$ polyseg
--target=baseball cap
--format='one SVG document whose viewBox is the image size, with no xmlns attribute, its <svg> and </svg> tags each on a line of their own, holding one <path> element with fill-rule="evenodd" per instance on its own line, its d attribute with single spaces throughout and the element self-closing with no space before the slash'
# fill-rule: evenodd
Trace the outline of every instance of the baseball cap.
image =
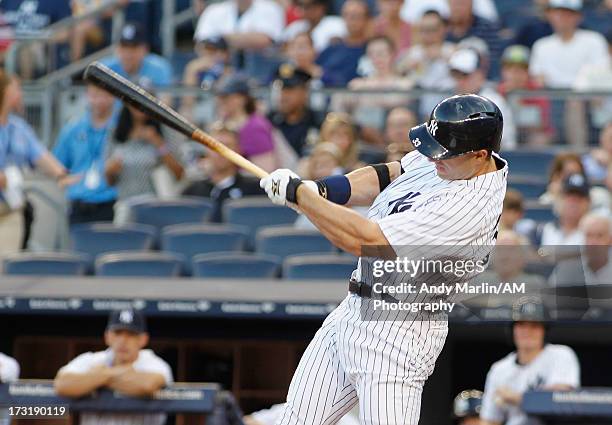
<svg viewBox="0 0 612 425">
<path fill-rule="evenodd" d="M 563 193 L 572 193 L 580 195 L 587 197 L 589 196 L 590 187 L 588 182 L 585 176 L 581 174 L 571 174 L 563 181 L 562 190 Z"/>
<path fill-rule="evenodd" d="M 126 45 L 134 45 L 147 44 L 147 38 L 143 28 L 139 23 L 133 22 L 129 22 L 124 25 L 121 31 L 120 36 L 119 43 Z"/>
<path fill-rule="evenodd" d="M 200 42 L 206 47 L 215 48 L 213 49 L 222 50 L 228 50 L 229 47 L 226 40 L 221 36 L 215 36 L 204 39 Z"/>
<path fill-rule="evenodd" d="M 475 50 L 466 48 L 458 50 L 452 54 L 449 60 L 449 66 L 452 71 L 456 71 L 460 72 L 464 74 L 470 74 L 474 72 L 480 68 L 480 61 L 478 53 Z"/>
<path fill-rule="evenodd" d="M 582 10 L 583 4 L 583 0 L 549 0 L 548 5 L 548 9 L 565 9 L 574 11 L 578 12 Z"/>
<path fill-rule="evenodd" d="M 221 96 L 233 94 L 239 94 L 250 95 L 250 87 L 248 79 L 246 76 L 239 74 L 234 74 L 223 78 L 217 82 L 216 86 L 214 91 L 216 95 Z"/>
<path fill-rule="evenodd" d="M 109 318 L 106 330 L 108 331 L 121 330 L 126 330 L 138 334 L 145 333 L 147 330 L 145 317 L 137 310 L 126 308 L 127 309 L 122 309 L 111 312 Z"/>
<path fill-rule="evenodd" d="M 457 419 L 469 417 L 478 417 L 481 409 L 483 392 L 477 390 L 464 390 L 456 396 L 453 402 L 453 417 Z"/>
<path fill-rule="evenodd" d="M 520 45 L 512 45 L 505 49 L 502 55 L 502 64 L 510 64 L 529 65 L 529 60 L 530 52 L 528 48 L 524 46 Z"/>
<path fill-rule="evenodd" d="M 305 86 L 311 78 L 311 75 L 307 72 L 301 69 L 296 67 L 290 63 L 282 63 L 277 69 L 275 75 L 275 79 L 281 82 L 284 87 L 292 87 Z"/>
</svg>

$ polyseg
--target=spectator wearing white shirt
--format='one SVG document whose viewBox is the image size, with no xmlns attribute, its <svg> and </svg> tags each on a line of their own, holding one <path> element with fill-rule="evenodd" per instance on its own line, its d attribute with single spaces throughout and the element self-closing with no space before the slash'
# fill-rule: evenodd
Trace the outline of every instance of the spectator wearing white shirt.
<svg viewBox="0 0 612 425">
<path fill-rule="evenodd" d="M 512 335 L 516 350 L 493 364 L 487 375 L 480 416 L 481 425 L 533 425 L 541 423 L 529 417 L 521 409 L 522 396 L 526 391 L 539 389 L 559 391 L 570 390 L 580 386 L 580 364 L 574 351 L 569 346 L 546 343 L 546 311 L 540 299 L 532 296 L 525 296 L 518 300 L 513 309 Z"/>
<path fill-rule="evenodd" d="M 547 13 L 547 17 L 553 29 L 553 34 L 537 40 L 533 46 L 530 62 L 530 71 L 538 81 L 548 88 L 561 89 L 568 89 L 572 87 L 582 67 L 586 65 L 607 65 L 609 61 L 608 47 L 605 38 L 597 32 L 577 28 L 581 21 L 582 0 L 549 0 Z M 584 146 L 587 142 L 587 125 L 585 116 L 584 103 L 579 100 L 570 100 L 564 103 L 558 101 L 553 103 L 553 112 L 564 116 L 564 120 L 557 119 L 557 123 L 562 123 L 557 130 L 557 134 L 564 135 L 568 142 L 578 146 Z"/>
<path fill-rule="evenodd" d="M 301 0 L 296 3 L 304 18 L 293 22 L 284 29 L 282 37 L 284 41 L 288 41 L 292 40 L 298 35 L 302 33 L 309 33 L 313 41 L 314 47 L 317 53 L 323 51 L 333 39 L 340 39 L 345 36 L 347 31 L 345 23 L 341 17 L 327 15 L 329 6 L 329 0 Z"/>
<path fill-rule="evenodd" d="M 400 13 L 403 20 L 410 23 L 415 23 L 423 16 L 425 12 L 433 10 L 438 12 L 448 19 L 449 12 L 448 0 L 404 0 L 402 8 Z M 490 21 L 498 21 L 499 17 L 495 4 L 493 0 L 474 0 L 472 7 L 474 15 L 481 17 Z"/>
<path fill-rule="evenodd" d="M 276 57 L 278 53 L 276 43 L 281 41 L 282 32 L 285 25 L 285 14 L 283 9 L 275 0 L 225 0 L 209 5 L 199 18 L 194 35 L 196 42 L 217 37 L 223 37 L 229 46 L 233 57 L 233 63 L 235 67 L 263 83 L 267 81 L 277 65 Z"/>
<path fill-rule="evenodd" d="M 545 246 L 564 245 L 582 245 L 584 242 L 584 235 L 579 226 L 580 221 L 589 211 L 591 203 L 589 194 L 590 188 L 585 176 L 581 174 L 572 174 L 565 179 L 562 185 L 561 195 L 559 199 L 557 211 L 558 217 L 558 223 L 550 222 L 545 224 L 542 231 L 541 245 Z"/>
<path fill-rule="evenodd" d="M 598 64 L 607 65 L 609 60 L 608 47 L 605 39 L 600 33 L 577 28 L 581 20 L 582 0 L 549 0 L 547 16 L 555 32 L 551 35 L 540 39 L 534 44 L 530 61 L 530 72 L 539 79 L 546 86 L 552 88 L 571 88 L 581 67 L 588 64 L 594 65 Z"/>
<path fill-rule="evenodd" d="M 509 106 L 504 99 L 486 79 L 487 71 L 483 65 L 483 61 L 479 54 L 476 50 L 469 48 L 461 48 L 451 55 L 449 60 L 449 64 L 451 75 L 455 82 L 455 92 L 458 94 L 466 94 L 473 93 L 487 98 L 494 102 L 502 112 L 503 118 L 503 133 L 501 145 L 503 149 L 511 149 L 517 146 L 516 135 L 516 129 L 512 112 Z"/>
<path fill-rule="evenodd" d="M 146 397 L 151 396 L 160 389 L 172 383 L 173 379 L 171 370 L 168 364 L 149 349 L 144 349 L 149 340 L 144 316 L 138 311 L 131 309 L 124 309 L 111 312 L 104 337 L 108 349 L 100 352 L 89 352 L 79 355 L 59 370 L 55 380 L 55 390 L 61 396 L 75 398 L 86 396 L 98 388 L 108 388 L 131 397 Z M 165 423 L 165 414 L 109 413 L 86 413 L 81 416 L 81 425 L 115 425 L 119 423 L 126 425 L 135 424 L 160 425 Z"/>
</svg>

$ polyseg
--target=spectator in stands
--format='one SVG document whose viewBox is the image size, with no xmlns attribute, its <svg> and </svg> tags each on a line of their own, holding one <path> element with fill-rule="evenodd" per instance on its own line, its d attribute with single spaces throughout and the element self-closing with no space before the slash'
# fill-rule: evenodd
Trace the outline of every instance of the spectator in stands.
<svg viewBox="0 0 612 425">
<path fill-rule="evenodd" d="M 590 213 L 583 217 L 580 223 L 580 229 L 584 233 L 585 243 L 581 258 L 575 258 L 562 261 L 557 265 L 551 276 L 549 282 L 553 286 L 604 285 L 612 285 L 612 253 L 611 249 L 612 243 L 612 219 L 610 214 Z"/>
<path fill-rule="evenodd" d="M 610 59 L 609 63 L 587 64 L 581 67 L 573 84 L 573 89 L 577 91 L 591 91 L 612 92 L 612 28 L 607 32 L 606 37 Z M 612 122 L 612 96 L 598 96 L 591 99 L 591 122 L 594 127 L 601 130 L 607 123 Z M 610 4 L 610 13 L 612 16 L 612 2 L 608 1 Z"/>
<path fill-rule="evenodd" d="M 60 131 L 53 153 L 73 177 L 66 179 L 67 196 L 70 202 L 70 213 L 69 220 L 70 224 L 99 221 L 112 221 L 114 216 L 114 204 L 117 196 L 116 189 L 108 185 L 104 176 L 106 143 L 115 124 L 114 104 L 115 98 L 104 90 L 91 84 L 87 85 L 87 97 L 89 109 L 76 119 L 66 124 Z"/>
<path fill-rule="evenodd" d="M 521 142 L 533 146 L 550 145 L 554 130 L 551 124 L 550 109 L 550 102 L 545 97 L 520 97 L 514 104 Z M 505 49 L 502 58 L 501 82 L 498 87 L 499 93 L 505 97 L 514 90 L 537 90 L 542 86 L 529 76 L 529 49 L 519 45 L 513 45 Z"/>
<path fill-rule="evenodd" d="M 449 16 L 449 30 L 447 34 L 447 40 L 454 42 L 458 42 L 463 39 L 470 37 L 476 37 L 485 41 L 489 51 L 490 65 L 487 69 L 489 78 L 496 79 L 499 74 L 499 60 L 503 47 L 503 43 L 499 35 L 499 26 L 495 23 L 484 18 L 475 15 L 472 10 L 473 4 L 472 0 L 449 0 L 450 15 Z"/>
<path fill-rule="evenodd" d="M 384 36 L 390 39 L 396 47 L 396 56 L 400 54 L 405 50 L 410 47 L 412 39 L 412 26 L 400 18 L 400 12 L 402 5 L 402 0 L 377 0 L 379 14 L 373 20 L 373 30 L 375 36 Z"/>
<path fill-rule="evenodd" d="M 560 197 L 562 185 L 563 181 L 572 174 L 585 174 L 585 172 L 580 156 L 573 152 L 562 152 L 555 156 L 550 166 L 548 184 L 546 192 L 539 197 L 539 202 L 546 205 L 554 205 Z"/>
<path fill-rule="evenodd" d="M 287 42 L 286 55 L 290 62 L 292 62 L 295 67 L 301 69 L 311 75 L 311 78 L 318 81 L 321 78 L 323 70 L 316 62 L 316 52 L 314 48 L 312 39 L 310 35 L 306 33 L 300 33 Z"/>
<path fill-rule="evenodd" d="M 129 214 L 129 204 L 140 199 L 155 197 L 156 193 L 153 173 L 160 166 L 166 167 L 176 179 L 181 179 L 184 171 L 177 155 L 178 150 L 174 143 L 166 140 L 162 132 L 159 122 L 150 118 L 142 112 L 131 106 L 124 105 L 119 114 L 115 131 L 105 153 L 105 176 L 109 185 L 117 187 L 118 202 L 115 208 L 115 223 L 122 223 L 128 220 Z"/>
<path fill-rule="evenodd" d="M 326 86 L 335 87 L 344 87 L 350 81 L 358 76 L 358 68 L 360 61 L 365 53 L 366 45 L 369 35 L 370 15 L 367 3 L 362 0 L 347 0 L 342 7 L 342 17 L 346 25 L 347 33 L 344 38 L 331 44 L 318 55 L 317 62 L 323 69 L 322 81 Z"/>
<path fill-rule="evenodd" d="M 71 61 L 75 61 L 81 59 L 84 55 L 100 49 L 109 44 L 112 30 L 112 24 L 111 19 L 114 13 L 119 13 L 119 9 L 126 6 L 130 0 L 121 0 L 113 7 L 107 7 L 99 18 L 93 18 L 83 19 L 76 23 L 71 35 L 70 52 Z M 78 18 L 91 13 L 101 8 L 105 3 L 101 0 L 71 0 L 72 17 Z"/>
<path fill-rule="evenodd" d="M 351 171 L 362 165 L 358 159 L 359 142 L 356 129 L 350 116 L 342 113 L 332 112 L 328 113 L 321 127 L 320 140 L 324 142 L 330 142 L 336 145 L 340 151 L 340 166 L 347 172 Z"/>
<path fill-rule="evenodd" d="M 236 54 L 235 59 L 238 70 L 248 69 L 250 60 L 257 60 L 258 55 L 273 47 L 275 42 L 280 41 L 282 32 L 285 25 L 285 16 L 282 8 L 275 0 L 226 0 L 209 4 L 199 18 L 194 35 L 196 42 L 215 37 L 223 37 L 227 42 L 232 52 Z M 254 72 L 262 71 L 264 67 L 260 70 L 249 69 Z"/>
<path fill-rule="evenodd" d="M 275 127 L 280 130 L 297 155 L 302 156 L 305 147 L 309 141 L 313 142 L 318 136 L 319 129 L 324 119 L 322 112 L 312 110 L 309 105 L 309 83 L 312 77 L 307 72 L 289 63 L 284 63 L 279 67 L 275 76 L 276 84 L 280 86 L 280 93 L 278 105 L 278 110 L 271 112 L 267 117 Z"/>
<path fill-rule="evenodd" d="M 589 179 L 593 181 L 602 181 L 605 179 L 607 171 L 612 162 L 612 120 L 600 131 L 599 142 L 599 146 L 593 149 L 582 157 L 582 162 L 586 174 Z"/>
<path fill-rule="evenodd" d="M 15 36 L 30 36 L 35 35 L 48 26 L 71 16 L 70 0 L 45 1 L 41 0 L 5 0 L 0 3 L 0 14 L 5 22 L 13 29 Z M 28 80 L 38 77 L 48 70 L 48 65 L 51 61 L 48 53 L 44 52 L 46 47 L 44 43 L 34 41 L 19 49 L 18 56 L 18 71 L 21 78 Z M 66 32 L 54 34 L 54 42 L 58 44 L 58 56 L 51 59 L 60 63 L 67 63 L 69 59 L 64 44 L 69 38 L 70 33 Z"/>
<path fill-rule="evenodd" d="M 451 91 L 454 84 L 448 64 L 448 60 L 455 49 L 455 45 L 445 40 L 448 29 L 446 20 L 436 10 L 430 10 L 425 13 L 415 26 L 418 36 L 415 43 L 397 59 L 397 70 L 402 74 L 413 80 L 419 88 L 435 90 L 447 90 Z M 434 94 L 428 94 L 420 97 L 419 116 L 428 116 L 433 107 L 443 99 L 444 95 Z"/>
<path fill-rule="evenodd" d="M 297 4 L 302 13 L 302 18 L 292 23 L 286 27 L 283 33 L 283 40 L 288 41 L 292 40 L 299 34 L 306 33 L 311 36 L 316 52 L 321 52 L 327 48 L 332 41 L 343 38 L 346 34 L 347 30 L 344 22 L 341 17 L 327 15 L 330 2 L 329 0 L 299 0 Z"/>
<path fill-rule="evenodd" d="M 18 379 L 20 370 L 19 365 L 16 360 L 0 352 L 0 384 L 13 382 Z M 0 425 L 10 425 L 11 421 L 9 417 L 8 412 L 4 409 L 0 407 Z"/>
<path fill-rule="evenodd" d="M 543 277 L 535 274 L 527 273 L 525 267 L 530 257 L 531 253 L 529 241 L 521 235 L 511 230 L 501 230 L 498 235 L 497 239 L 495 252 L 493 258 L 493 263 L 491 268 L 475 278 L 476 282 L 488 282 L 494 285 L 503 282 L 524 282 L 529 292 L 535 292 L 536 288 L 544 286 L 545 282 Z"/>
<path fill-rule="evenodd" d="M 549 9 L 546 15 L 553 28 L 554 33 L 537 41 L 533 47 L 530 63 L 530 72 L 543 84 L 548 88 L 563 89 L 571 88 L 581 67 L 585 65 L 607 65 L 609 61 L 607 43 L 602 35 L 593 31 L 577 29 L 582 17 L 582 0 L 549 0 Z M 559 133 L 564 135 L 568 142 L 581 147 L 587 143 L 587 126 L 583 101 L 577 100 L 570 100 L 566 102 L 554 102 L 554 110 L 559 116 L 564 116 L 564 120 L 557 120 L 562 124 Z"/>
<path fill-rule="evenodd" d="M 453 416 L 455 425 L 480 425 L 479 414 L 482 403 L 482 392 L 477 390 L 465 390 L 456 396 L 453 402 Z"/>
<path fill-rule="evenodd" d="M 591 202 L 589 192 L 590 188 L 588 182 L 583 174 L 572 174 L 565 179 L 562 186 L 562 190 L 557 209 L 558 219 L 558 223 L 550 222 L 545 224 L 542 231 L 541 245 L 582 245 L 584 242 L 584 235 L 579 226 L 580 221 L 589 211 Z"/>
<path fill-rule="evenodd" d="M 343 174 L 343 169 L 340 164 L 341 160 L 341 153 L 337 146 L 329 142 L 323 142 L 316 145 L 308 157 L 308 166 L 303 178 L 311 180 L 315 180 L 330 176 Z"/>
<path fill-rule="evenodd" d="M 18 251 L 23 245 L 25 231 L 23 209 L 25 205 L 25 198 L 23 184 L 23 169 L 29 167 L 38 169 L 59 182 L 67 177 L 67 171 L 47 150 L 38 139 L 33 130 L 26 121 L 12 113 L 14 106 L 20 102 L 21 92 L 19 82 L 15 77 L 11 76 L 0 70 L 0 235 L 0 256 L 7 253 Z"/>
<path fill-rule="evenodd" d="M 146 34 L 144 29 L 138 22 L 130 22 L 125 24 L 121 31 L 119 42 L 114 56 L 104 59 L 103 63 L 111 69 L 124 77 L 144 86 L 153 87 L 170 85 L 173 81 L 172 69 L 170 64 L 167 59 L 149 52 L 149 47 Z"/>
<path fill-rule="evenodd" d="M 195 87 L 210 88 L 217 80 L 233 71 L 230 62 L 229 47 L 226 41 L 223 37 L 213 37 L 196 43 L 195 50 L 197 57 L 189 62 L 185 69 L 183 80 L 184 85 Z"/>
<path fill-rule="evenodd" d="M 378 36 L 370 39 L 367 44 L 366 57 L 372 65 L 372 72 L 366 76 L 353 79 L 347 84 L 351 92 L 335 94 L 332 98 L 331 109 L 335 111 L 348 112 L 354 117 L 356 122 L 361 126 L 362 132 L 380 132 L 384 126 L 384 117 L 389 109 L 408 103 L 410 96 L 406 93 L 415 83 L 408 78 L 400 76 L 395 70 L 393 65 L 395 54 L 395 48 L 393 42 L 385 36 Z M 372 94 L 369 90 L 384 90 L 389 92 L 377 96 Z M 382 135 L 375 138 L 382 144 Z M 358 93 L 364 91 L 363 95 Z"/>
<path fill-rule="evenodd" d="M 547 16 L 554 30 L 554 34 L 540 39 L 534 44 L 530 62 L 530 72 L 547 87 L 554 88 L 571 88 L 580 68 L 587 64 L 598 64 L 607 65 L 609 60 L 608 48 L 606 41 L 602 35 L 593 31 L 579 29 L 578 26 L 581 20 L 582 0 L 549 0 Z"/>
<path fill-rule="evenodd" d="M 503 203 L 503 207 L 499 225 L 499 231 L 513 231 L 524 237 L 531 239 L 533 238 L 536 224 L 533 220 L 524 218 L 525 208 L 522 194 L 516 190 L 509 188 L 506 192 Z"/>
<path fill-rule="evenodd" d="M 257 112 L 255 99 L 251 96 L 248 79 L 244 76 L 238 74 L 229 76 L 220 80 L 215 89 L 217 101 L 217 111 L 220 119 L 232 128 L 238 128 L 240 149 L 243 154 L 254 163 L 267 171 L 271 171 L 276 168 L 277 160 L 275 149 L 275 143 L 273 135 L 273 126 L 266 118 Z"/>
<path fill-rule="evenodd" d="M 500 425 L 504 423 L 529 424 L 528 416 L 520 409 L 523 393 L 531 389 L 552 390 L 557 391 L 570 390 L 580 386 L 580 365 L 575 352 L 568 346 L 546 343 L 546 313 L 540 298 L 532 296 L 519 298 L 513 309 L 512 336 L 516 350 L 493 364 L 487 375 L 480 416 L 481 425 Z"/>
<path fill-rule="evenodd" d="M 402 18 L 407 22 L 411 24 L 416 24 L 424 14 L 429 11 L 436 11 L 447 19 L 450 12 L 447 0 L 405 0 L 400 13 Z M 473 14 L 493 22 L 497 22 L 499 18 L 496 6 L 494 0 L 474 0 L 472 5 L 473 9 Z"/>
<path fill-rule="evenodd" d="M 502 149 L 511 149 L 517 146 L 516 135 L 516 130 L 512 110 L 501 95 L 486 81 L 486 73 L 481 56 L 474 49 L 464 48 L 454 52 L 449 61 L 452 76 L 455 82 L 455 91 L 459 94 L 464 94 L 475 93 L 488 98 L 498 105 L 503 115 L 504 121 L 503 126 Z"/>
<path fill-rule="evenodd" d="M 114 310 L 110 315 L 103 339 L 108 347 L 105 351 L 83 353 L 61 368 L 58 372 L 54 382 L 56 391 L 61 396 L 72 398 L 79 398 L 89 394 L 98 389 L 106 388 L 133 397 L 151 397 L 157 391 L 173 382 L 172 372 L 168 364 L 151 350 L 145 348 L 149 342 L 145 319 L 139 311 L 132 309 Z M 119 422 L 129 424 L 133 423 L 164 424 L 166 419 L 165 414 L 111 413 L 92 413 L 82 413 L 80 423 L 84 425 Z"/>
<path fill-rule="evenodd" d="M 260 187 L 258 179 L 240 174 L 237 166 L 232 162 L 212 150 L 208 150 L 205 156 L 201 160 L 199 164 L 207 178 L 190 183 L 181 193 L 185 196 L 193 196 L 209 198 L 214 201 L 214 208 L 210 221 L 217 222 L 222 222 L 222 211 L 223 203 L 228 199 L 236 199 L 245 196 L 266 195 Z M 210 134 L 230 149 L 240 153 L 238 134 L 220 122 L 211 125 Z"/>
<path fill-rule="evenodd" d="M 411 128 L 417 125 L 418 121 L 414 113 L 409 109 L 400 106 L 392 109 L 387 116 L 385 128 L 385 137 L 387 146 L 394 145 L 408 152 L 412 151 L 414 148 L 408 137 L 408 133 Z"/>
</svg>

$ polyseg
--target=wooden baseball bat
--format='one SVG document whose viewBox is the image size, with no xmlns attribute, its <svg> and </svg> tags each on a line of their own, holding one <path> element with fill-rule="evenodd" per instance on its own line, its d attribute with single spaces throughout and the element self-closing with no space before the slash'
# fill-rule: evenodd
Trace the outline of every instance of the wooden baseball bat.
<svg viewBox="0 0 612 425">
<path fill-rule="evenodd" d="M 85 69 L 84 78 L 99 87 L 107 91 L 116 97 L 140 110 L 155 119 L 213 150 L 233 163 L 260 178 L 266 177 L 268 173 L 239 154 L 230 149 L 190 122 L 182 115 L 137 85 L 126 79 L 99 62 L 93 62 Z"/>
</svg>

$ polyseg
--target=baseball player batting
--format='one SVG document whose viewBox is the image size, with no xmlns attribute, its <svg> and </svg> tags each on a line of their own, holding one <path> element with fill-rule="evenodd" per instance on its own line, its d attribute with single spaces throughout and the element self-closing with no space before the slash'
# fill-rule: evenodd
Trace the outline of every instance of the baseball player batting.
<svg viewBox="0 0 612 425">
<path fill-rule="evenodd" d="M 397 253 L 397 246 L 447 246 L 454 256 L 474 257 L 474 249 L 456 249 L 461 246 L 485 246 L 486 253 L 478 253 L 480 261 L 494 245 L 506 187 L 507 165 L 498 155 L 504 120 L 499 109 L 491 100 L 475 95 L 459 95 L 443 100 L 433 110 L 428 122 L 411 129 L 409 136 L 415 150 L 404 156 L 401 161 L 364 167 L 343 176 L 332 176 L 316 181 L 303 181 L 290 170 L 280 168 L 261 180 L 260 184 L 274 203 L 299 209 L 335 245 L 359 257 L 364 246 L 388 247 Z M 375 312 L 370 316 L 381 320 L 364 320 L 364 312 L 371 311 L 374 295 L 370 278 L 359 265 L 351 277 L 348 295 L 326 319 L 303 355 L 290 385 L 285 408 L 278 425 L 333 425 L 358 402 L 360 409 L 360 424 L 418 425 L 423 385 L 432 372 L 447 335 L 447 316 L 423 314 L 412 320 L 393 320 Z M 370 206 L 367 219 L 346 206 Z M 358 263 L 370 261 L 364 257 Z"/>
</svg>

